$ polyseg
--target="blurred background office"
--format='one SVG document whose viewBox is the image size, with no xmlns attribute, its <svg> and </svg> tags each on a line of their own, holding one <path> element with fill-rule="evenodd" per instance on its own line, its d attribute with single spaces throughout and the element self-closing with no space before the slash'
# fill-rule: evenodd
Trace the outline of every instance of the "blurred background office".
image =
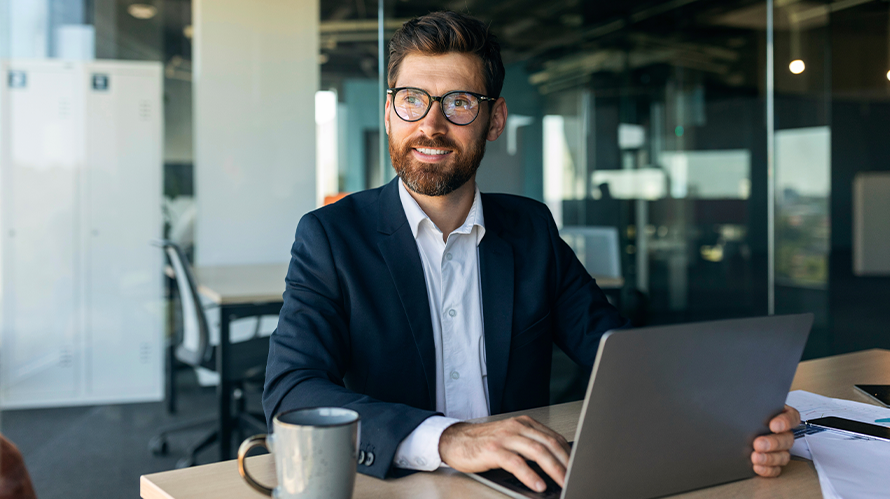
<svg viewBox="0 0 890 499">
<path fill-rule="evenodd" d="M 0 0 L 0 431 L 20 448 L 39 497 L 138 496 L 138 475 L 174 468 L 189 445 L 208 436 L 201 426 L 157 440 L 164 428 L 190 419 L 215 418 L 220 392 L 210 357 L 188 362 L 174 352 L 204 316 L 211 354 L 223 328 L 236 356 L 240 339 L 265 339 L 277 320 L 265 310 L 222 317 L 220 296 L 206 296 L 213 269 L 239 268 L 246 273 L 231 285 L 250 288 L 251 269 L 285 269 L 296 224 L 303 214 L 345 193 L 380 186 L 393 177 L 381 116 L 385 92 L 386 42 L 405 20 L 438 9 L 460 10 L 486 21 L 500 40 L 507 73 L 503 93 L 511 113 L 503 136 L 489 145 L 477 178 L 481 191 L 525 195 L 548 204 L 564 236 L 616 305 L 639 326 L 781 313 L 814 312 L 817 319 L 804 355 L 811 358 L 890 345 L 890 3 L 886 0 L 692 0 L 601 2 L 587 1 L 255 0 Z M 554 349 L 552 402 L 581 398 L 586 375 Z M 237 413 L 259 409 L 254 372 L 231 387 Z M 220 460 L 219 442 L 211 439 L 193 457 L 198 464 Z M 169 239 L 181 249 L 182 265 L 151 241 Z M 192 308 L 183 268 L 191 268 L 198 296 Z"/>
</svg>

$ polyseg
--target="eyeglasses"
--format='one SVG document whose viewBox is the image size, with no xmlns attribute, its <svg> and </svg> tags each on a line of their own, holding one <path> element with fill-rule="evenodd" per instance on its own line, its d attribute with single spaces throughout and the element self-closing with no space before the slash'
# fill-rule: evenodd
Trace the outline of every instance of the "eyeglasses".
<svg viewBox="0 0 890 499">
<path fill-rule="evenodd" d="M 427 92 L 421 89 L 411 87 L 387 88 L 387 94 L 392 96 L 393 106 L 397 115 L 406 122 L 415 122 L 424 118 L 428 113 L 434 101 L 439 101 L 442 112 L 446 119 L 453 124 L 463 126 L 468 125 L 474 121 L 479 113 L 480 102 L 487 101 L 492 102 L 498 99 L 467 91 L 455 91 L 449 92 L 442 96 L 432 96 Z"/>
</svg>

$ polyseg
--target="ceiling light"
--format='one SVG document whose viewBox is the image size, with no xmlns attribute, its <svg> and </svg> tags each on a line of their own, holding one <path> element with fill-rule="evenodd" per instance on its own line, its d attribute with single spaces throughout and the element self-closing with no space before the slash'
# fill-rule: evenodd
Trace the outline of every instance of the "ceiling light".
<svg viewBox="0 0 890 499">
<path fill-rule="evenodd" d="M 886 77 L 887 75 L 887 79 L 890 80 L 890 71 L 888 71 Z"/>
<path fill-rule="evenodd" d="M 184 27 L 183 32 L 184 36 L 188 39 L 192 39 L 193 38 L 194 30 L 193 25 L 188 25 Z"/>
<path fill-rule="evenodd" d="M 789 64 L 789 70 L 794 74 L 800 74 L 804 71 L 806 67 L 804 61 L 800 60 L 801 59 L 796 59 Z"/>
<path fill-rule="evenodd" d="M 127 10 L 129 14 L 135 18 L 140 19 L 150 19 L 154 17 L 157 13 L 157 9 L 155 6 L 147 4 L 136 3 L 129 6 Z"/>
</svg>

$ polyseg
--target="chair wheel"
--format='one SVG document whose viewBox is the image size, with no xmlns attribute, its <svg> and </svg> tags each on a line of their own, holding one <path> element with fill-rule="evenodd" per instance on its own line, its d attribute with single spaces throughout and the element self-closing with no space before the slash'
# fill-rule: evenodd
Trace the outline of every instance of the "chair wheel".
<svg viewBox="0 0 890 499">
<path fill-rule="evenodd" d="M 152 454 L 156 456 L 162 456 L 167 455 L 169 449 L 167 441 L 165 437 L 161 436 L 156 436 L 151 439 L 149 443 L 149 448 Z"/>
<path fill-rule="evenodd" d="M 188 468 L 195 465 L 194 459 L 190 457 L 183 457 L 176 462 L 175 468 L 178 469 Z"/>
</svg>

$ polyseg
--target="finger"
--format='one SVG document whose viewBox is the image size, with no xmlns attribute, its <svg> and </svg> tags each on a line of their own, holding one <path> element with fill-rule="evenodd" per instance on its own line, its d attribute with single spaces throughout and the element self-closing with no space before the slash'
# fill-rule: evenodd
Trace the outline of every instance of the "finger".
<svg viewBox="0 0 890 499">
<path fill-rule="evenodd" d="M 769 435 L 763 435 L 755 439 L 753 443 L 754 450 L 760 452 L 771 452 L 789 450 L 793 446 L 794 440 L 794 435 L 791 431 L 782 433 Z"/>
<path fill-rule="evenodd" d="M 527 459 L 534 461 L 555 481 L 561 486 L 564 485 L 566 470 L 565 465 L 552 453 L 548 447 L 541 443 L 531 439 L 520 436 L 516 438 L 512 439 L 504 443 L 506 448 L 521 455 Z"/>
<path fill-rule="evenodd" d="M 801 423 L 801 419 L 799 411 L 793 407 L 786 405 L 785 408 L 785 412 L 790 415 L 792 419 L 792 423 L 793 427 L 797 426 Z"/>
<path fill-rule="evenodd" d="M 757 465 L 753 465 L 753 469 L 755 473 L 763 477 L 769 477 L 767 478 L 777 477 L 781 474 L 782 468 L 780 467 L 770 467 Z"/>
<path fill-rule="evenodd" d="M 800 424 L 800 417 L 799 412 L 795 409 L 786 405 L 785 410 L 770 421 L 769 428 L 775 433 L 779 433 L 791 430 Z"/>
<path fill-rule="evenodd" d="M 502 452 L 498 453 L 497 460 L 500 467 L 514 475 L 518 479 L 525 485 L 531 489 L 538 492 L 543 492 L 546 488 L 545 483 L 528 465 L 523 457 L 507 450 L 503 450 Z"/>
<path fill-rule="evenodd" d="M 546 433 L 538 430 L 530 428 L 521 432 L 520 435 L 537 443 L 545 447 L 549 454 L 553 455 L 559 462 L 562 467 L 567 467 L 570 453 L 570 449 L 566 449 L 567 445 L 564 441 L 564 439 L 560 440 L 558 436 Z"/>
<path fill-rule="evenodd" d="M 790 453 L 786 451 L 779 452 L 771 452 L 769 453 L 753 452 L 751 458 L 753 464 L 768 467 L 773 467 L 777 466 L 781 467 L 787 465 L 790 460 Z"/>
<path fill-rule="evenodd" d="M 541 433 L 523 433 L 523 434 L 540 442 L 546 445 L 557 455 L 557 447 L 562 450 L 559 454 L 564 453 L 565 462 L 562 464 L 567 465 L 569 456 L 571 449 L 566 439 L 560 434 L 543 424 L 529 417 L 524 423 L 529 427 Z"/>
</svg>

